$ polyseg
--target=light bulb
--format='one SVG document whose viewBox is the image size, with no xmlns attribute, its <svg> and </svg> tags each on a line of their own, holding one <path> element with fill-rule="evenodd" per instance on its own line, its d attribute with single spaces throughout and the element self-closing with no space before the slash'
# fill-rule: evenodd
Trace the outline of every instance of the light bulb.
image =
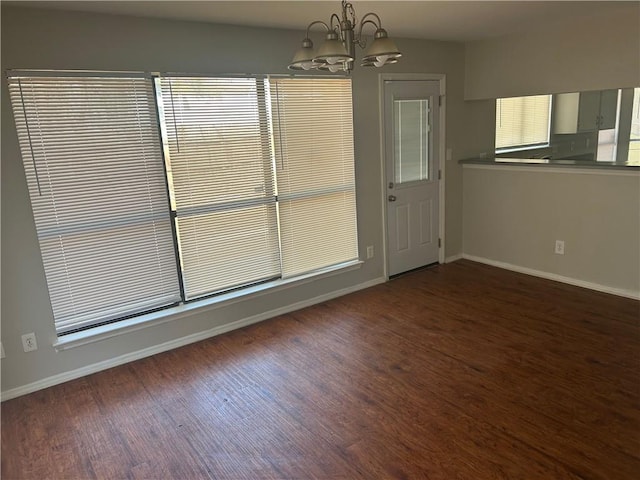
<svg viewBox="0 0 640 480">
<path fill-rule="evenodd" d="M 328 67 L 328 70 L 333 73 L 337 72 L 343 67 L 339 64 L 335 64 L 335 61 L 334 64 L 330 64 Z"/>
</svg>

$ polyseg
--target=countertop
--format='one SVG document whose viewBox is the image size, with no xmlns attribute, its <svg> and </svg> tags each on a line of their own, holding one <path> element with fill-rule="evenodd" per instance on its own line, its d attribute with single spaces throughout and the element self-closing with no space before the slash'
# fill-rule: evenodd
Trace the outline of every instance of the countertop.
<svg viewBox="0 0 640 480">
<path fill-rule="evenodd" d="M 488 157 L 484 158 L 477 158 L 463 159 L 459 161 L 460 164 L 485 165 L 500 165 L 540 167 L 559 167 L 605 169 L 621 169 L 629 171 L 640 171 L 640 165 L 633 164 L 606 162 L 599 162 L 583 160 L 567 159 L 548 159 L 526 158 L 509 158 Z"/>
</svg>

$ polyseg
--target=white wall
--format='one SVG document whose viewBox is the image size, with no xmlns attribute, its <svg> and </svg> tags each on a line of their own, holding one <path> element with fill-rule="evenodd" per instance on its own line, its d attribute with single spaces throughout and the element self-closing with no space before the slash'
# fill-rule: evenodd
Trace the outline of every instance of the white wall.
<svg viewBox="0 0 640 480">
<path fill-rule="evenodd" d="M 640 172 L 613 170 L 579 169 L 544 167 L 489 167 L 465 164 L 463 175 L 464 187 L 464 254 L 473 258 L 532 273 L 631 297 L 640 297 Z M 565 241 L 565 255 L 554 254 L 555 240 Z"/>
<path fill-rule="evenodd" d="M 541 94 L 640 86 L 640 2 L 617 2 L 605 13 L 593 16 L 570 19 L 550 19 L 545 27 L 508 36 L 492 38 L 467 44 L 466 61 L 465 98 L 469 100 Z"/>
<path fill-rule="evenodd" d="M 383 274 L 382 251 L 382 183 L 379 145 L 378 70 L 356 68 L 353 77 L 357 195 L 360 249 L 373 244 L 377 255 L 359 269 L 231 305 L 223 308 L 206 311 L 124 335 L 57 353 L 51 346 L 55 338 L 52 315 L 4 76 L 2 86 L 2 338 L 7 357 L 2 360 L 2 392 L 13 394 L 43 385 L 50 378 L 58 379 L 91 365 L 105 365 L 117 358 L 126 359 L 141 351 L 149 351 L 180 338 L 195 335 L 244 319 L 380 280 Z M 302 32 L 262 29 L 10 7 L 2 6 L 2 69 L 59 69 L 165 71 L 215 73 L 287 73 L 286 66 L 302 38 Z M 462 170 L 456 161 L 483 149 L 493 140 L 486 135 L 466 135 L 468 130 L 483 132 L 485 125 L 475 126 L 492 109 L 491 102 L 464 103 L 463 98 L 464 72 L 464 48 L 462 44 L 397 39 L 404 56 L 399 64 L 385 69 L 385 73 L 444 73 L 447 77 L 447 147 L 453 150 L 453 158 L 447 164 L 446 256 L 458 254 L 462 248 Z M 36 352 L 23 353 L 19 336 L 28 332 L 36 332 L 39 348 Z"/>
</svg>

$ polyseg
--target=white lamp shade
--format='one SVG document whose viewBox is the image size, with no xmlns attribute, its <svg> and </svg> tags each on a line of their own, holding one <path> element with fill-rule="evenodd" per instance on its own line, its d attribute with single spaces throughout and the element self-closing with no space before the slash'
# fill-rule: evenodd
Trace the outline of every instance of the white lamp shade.
<svg viewBox="0 0 640 480">
<path fill-rule="evenodd" d="M 318 50 L 317 54 L 313 59 L 316 63 L 333 65 L 338 64 L 345 64 L 353 59 L 347 51 L 345 46 L 338 38 L 335 32 L 328 33 L 325 41 Z"/>
<path fill-rule="evenodd" d="M 393 41 L 387 35 L 386 31 L 383 29 L 378 29 L 375 34 L 374 40 L 368 50 L 366 51 L 362 61 L 362 66 L 381 66 L 397 62 L 402 55 Z"/>
<path fill-rule="evenodd" d="M 307 38 L 303 40 L 302 47 L 297 51 L 288 67 L 291 70 L 309 70 L 315 67 L 313 59 L 315 55 L 315 50 L 314 50 L 312 41 Z"/>
</svg>

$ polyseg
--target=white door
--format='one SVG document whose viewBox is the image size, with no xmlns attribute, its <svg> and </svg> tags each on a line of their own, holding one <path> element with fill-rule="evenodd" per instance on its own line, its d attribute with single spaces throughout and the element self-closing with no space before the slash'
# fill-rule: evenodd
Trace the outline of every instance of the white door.
<svg viewBox="0 0 640 480">
<path fill-rule="evenodd" d="M 385 80 L 384 85 L 384 113 L 387 222 L 388 274 L 391 276 L 439 261 L 439 162 L 437 158 L 439 135 L 439 82 L 435 80 Z"/>
</svg>

